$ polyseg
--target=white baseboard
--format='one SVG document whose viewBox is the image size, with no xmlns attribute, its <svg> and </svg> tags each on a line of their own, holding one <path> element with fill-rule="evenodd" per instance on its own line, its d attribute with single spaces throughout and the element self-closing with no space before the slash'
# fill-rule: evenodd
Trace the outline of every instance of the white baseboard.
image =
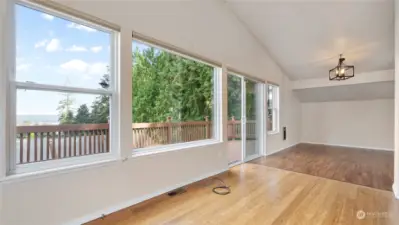
<svg viewBox="0 0 399 225">
<path fill-rule="evenodd" d="M 103 210 L 91 214 L 74 220 L 64 224 L 66 225 L 70 225 L 83 224 L 99 218 L 103 216 L 104 215 L 108 215 L 110 214 L 131 206 L 155 197 L 166 193 L 181 187 L 186 186 L 190 184 L 207 178 L 227 171 L 230 169 L 228 168 L 206 174 L 191 180 L 174 185 L 163 189 L 153 193 L 136 198 L 127 201 L 118 205 L 113 206 Z"/>
<path fill-rule="evenodd" d="M 261 154 L 257 155 L 254 155 L 249 157 L 244 160 L 244 162 L 247 162 L 253 160 L 262 156 Z"/>
<path fill-rule="evenodd" d="M 375 150 L 390 151 L 394 151 L 394 149 L 384 148 L 369 147 L 363 146 L 346 145 L 336 144 L 325 143 L 313 142 L 304 141 L 299 143 L 308 144 L 322 145 L 329 146 L 335 146 L 340 147 L 355 148 L 364 149 Z"/>
<path fill-rule="evenodd" d="M 399 189 L 398 191 L 399 188 L 396 184 L 395 186 L 395 182 L 392 186 L 393 193 L 396 199 L 399 199 Z"/>
<path fill-rule="evenodd" d="M 299 142 L 294 144 L 278 149 L 280 150 L 275 151 L 271 153 L 266 153 L 265 157 L 266 156 L 268 156 L 281 151 L 292 147 L 297 145 L 301 143 Z"/>
<path fill-rule="evenodd" d="M 260 154 L 258 154 L 260 155 L 254 155 L 247 158 L 242 161 L 239 161 L 229 165 L 229 168 L 237 166 L 248 162 L 249 161 L 259 158 L 266 155 Z"/>
</svg>

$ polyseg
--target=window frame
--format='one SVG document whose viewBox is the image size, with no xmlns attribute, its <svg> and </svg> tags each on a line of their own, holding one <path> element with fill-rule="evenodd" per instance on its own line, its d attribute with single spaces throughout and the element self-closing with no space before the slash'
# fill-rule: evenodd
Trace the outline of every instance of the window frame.
<svg viewBox="0 0 399 225">
<path fill-rule="evenodd" d="M 267 101 L 269 101 L 269 87 L 272 87 L 272 106 L 273 107 L 269 108 L 269 104 L 267 104 L 267 113 L 270 108 L 272 111 L 272 120 L 273 118 L 272 125 L 272 130 L 269 131 L 268 129 L 267 134 L 269 135 L 278 134 L 280 131 L 280 118 L 279 114 L 280 100 L 280 88 L 278 85 L 269 83 L 267 85 Z M 267 115 L 267 120 L 269 123 L 269 118 Z"/>
<path fill-rule="evenodd" d="M 8 2 L 7 6 L 10 12 L 9 31 L 9 36 L 6 42 L 6 52 L 9 53 L 8 66 L 6 73 L 6 84 L 8 88 L 6 92 L 7 99 L 6 106 L 7 111 L 6 118 L 8 118 L 8 136 L 6 137 L 6 175 L 12 175 L 40 171 L 84 164 L 89 164 L 97 162 L 103 162 L 117 159 L 119 154 L 117 150 L 117 144 L 115 140 L 119 126 L 117 122 L 119 114 L 118 99 L 119 87 L 118 83 L 120 74 L 118 66 L 119 58 L 119 38 L 120 34 L 118 30 L 114 29 L 82 19 L 74 15 L 62 12 L 58 9 L 54 9 L 39 3 L 22 0 L 13 0 Z M 16 6 L 25 7 L 54 16 L 65 20 L 92 28 L 110 34 L 110 53 L 109 70 L 110 86 L 109 90 L 45 84 L 26 81 L 17 81 L 16 76 Z M 109 152 L 105 153 L 44 161 L 17 165 L 16 160 L 16 130 L 17 126 L 16 122 L 17 116 L 16 112 L 17 90 L 28 90 L 81 94 L 104 95 L 110 96 L 110 126 L 109 130 L 110 138 L 110 147 Z"/>
<path fill-rule="evenodd" d="M 172 54 L 207 65 L 213 68 L 213 108 L 212 117 L 213 115 L 212 126 L 213 131 L 212 133 L 212 137 L 208 139 L 179 143 L 169 144 L 158 146 L 152 146 L 136 149 L 132 148 L 132 157 L 137 157 L 145 155 L 160 153 L 177 150 L 182 150 L 189 149 L 195 147 L 199 147 L 221 143 L 223 139 L 221 132 L 222 123 L 221 119 L 222 111 L 222 66 L 215 63 L 200 59 L 196 56 L 185 51 L 177 50 L 178 48 L 165 43 L 159 42 L 151 38 L 144 37 L 143 35 L 139 35 L 136 33 L 132 33 L 132 47 L 134 41 L 136 41 Z M 133 97 L 132 102 L 133 106 L 134 99 Z M 132 58 L 133 62 L 134 64 L 134 58 Z"/>
</svg>

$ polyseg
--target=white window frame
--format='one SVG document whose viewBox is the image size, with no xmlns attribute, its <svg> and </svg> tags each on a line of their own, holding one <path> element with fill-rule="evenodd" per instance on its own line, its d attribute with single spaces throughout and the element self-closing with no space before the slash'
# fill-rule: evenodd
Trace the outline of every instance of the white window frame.
<svg viewBox="0 0 399 225">
<path fill-rule="evenodd" d="M 136 41 L 145 44 L 152 47 L 157 48 L 184 58 L 195 61 L 200 63 L 205 64 L 214 68 L 213 79 L 213 120 L 213 129 L 212 138 L 208 139 L 201 140 L 181 143 L 169 144 L 164 145 L 160 146 L 148 147 L 136 149 L 132 149 L 132 157 L 136 157 L 151 154 L 160 153 L 177 150 L 181 150 L 210 145 L 221 143 L 223 139 L 221 132 L 222 123 L 221 119 L 222 111 L 222 66 L 216 65 L 194 57 L 188 55 L 171 49 L 163 46 L 160 44 L 155 43 L 136 37 L 133 34 L 132 41 Z M 132 105 L 134 100 L 132 99 Z"/>
<path fill-rule="evenodd" d="M 6 157 L 6 175 L 11 175 L 23 173 L 27 173 L 86 164 L 99 163 L 117 159 L 119 156 L 116 140 L 118 135 L 119 124 L 117 123 L 119 114 L 118 100 L 119 86 L 119 70 L 118 66 L 119 60 L 119 31 L 102 26 L 56 10 L 31 1 L 16 0 L 8 2 L 8 7 L 10 12 L 9 31 L 10 36 L 8 37 L 6 50 L 9 67 L 7 69 L 6 85 L 10 88 L 6 91 L 6 96 L 8 96 L 6 105 L 7 111 L 6 117 L 8 121 L 9 132 L 6 138 L 7 142 L 6 146 L 7 150 Z M 55 85 L 43 84 L 32 82 L 24 82 L 16 81 L 16 53 L 15 49 L 16 43 L 15 29 L 16 25 L 15 20 L 15 7 L 18 5 L 26 7 L 61 18 L 66 20 L 102 31 L 110 34 L 110 82 L 111 84 L 109 90 L 84 88 Z M 82 156 L 60 159 L 17 165 L 15 152 L 16 146 L 16 98 L 17 89 L 41 91 L 70 93 L 81 94 L 106 95 L 110 96 L 110 147 L 109 152 L 100 154 Z"/>
<path fill-rule="evenodd" d="M 279 114 L 280 96 L 280 89 L 278 85 L 276 85 L 268 83 L 267 86 L 267 101 L 269 101 L 269 87 L 272 87 L 272 119 L 273 117 L 272 125 L 272 129 L 271 131 L 267 131 L 267 134 L 271 135 L 274 134 L 278 134 L 280 131 L 280 118 Z M 269 110 L 269 105 L 267 103 L 267 114 Z M 269 121 L 269 117 L 267 115 L 267 121 Z"/>
</svg>

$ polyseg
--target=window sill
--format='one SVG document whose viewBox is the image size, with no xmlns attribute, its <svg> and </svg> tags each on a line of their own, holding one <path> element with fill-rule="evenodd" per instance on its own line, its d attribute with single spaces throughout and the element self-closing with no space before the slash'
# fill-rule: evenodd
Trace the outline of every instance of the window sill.
<svg viewBox="0 0 399 225">
<path fill-rule="evenodd" d="M 44 169 L 40 170 L 33 170 L 29 172 L 11 174 L 7 176 L 2 179 L 0 179 L 0 183 L 10 183 L 27 180 L 47 177 L 62 174 L 73 172 L 80 170 L 97 167 L 110 165 L 120 161 L 119 159 L 113 158 L 109 158 L 99 161 L 92 161 L 84 162 L 66 166 L 61 167 Z M 34 167 L 34 164 L 32 164 L 32 167 Z"/>
<path fill-rule="evenodd" d="M 209 146 L 222 143 L 221 141 L 213 139 L 209 139 L 211 140 L 204 140 L 185 143 L 174 144 L 163 146 L 155 147 L 151 147 L 133 150 L 132 157 L 134 158 L 142 156 L 152 155 L 165 153 L 175 151 L 185 150 L 189 150 L 193 148 L 200 147 Z"/>
</svg>

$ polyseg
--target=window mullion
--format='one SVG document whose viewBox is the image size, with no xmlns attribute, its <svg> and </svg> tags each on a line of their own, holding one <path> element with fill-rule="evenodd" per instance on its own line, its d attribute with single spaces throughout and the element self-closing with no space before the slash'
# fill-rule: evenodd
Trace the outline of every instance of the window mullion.
<svg viewBox="0 0 399 225">
<path fill-rule="evenodd" d="M 132 157 L 132 153 L 131 146 L 133 142 L 132 127 L 132 56 L 132 51 L 131 30 L 122 28 L 118 38 L 119 38 L 119 47 L 116 45 L 117 41 L 116 39 L 113 50 L 119 61 L 119 63 L 115 65 L 114 71 L 119 75 L 114 76 L 115 80 L 116 96 L 119 96 L 113 104 L 114 110 L 112 112 L 115 120 L 114 127 L 115 133 L 114 140 L 115 146 L 120 152 L 120 156 L 124 159 Z M 122 76 L 123 73 L 126 76 Z"/>
<path fill-rule="evenodd" d="M 273 98 L 272 105 L 273 109 L 272 110 L 273 118 L 272 116 L 273 120 L 273 126 L 272 131 L 275 132 L 276 132 L 278 128 L 277 125 L 277 115 L 278 117 L 277 108 L 277 102 L 276 87 L 274 86 L 272 86 L 272 94 Z"/>
<path fill-rule="evenodd" d="M 17 89 L 35 90 L 46 91 L 64 92 L 69 93 L 80 93 L 89 94 L 108 95 L 112 95 L 112 90 L 96 89 L 78 88 L 74 87 L 70 87 L 54 85 L 40 84 L 36 83 L 24 82 L 15 82 L 15 85 Z"/>
<path fill-rule="evenodd" d="M 6 72 L 4 74 L 4 80 L 6 86 L 4 90 L 6 92 L 5 97 L 5 117 L 6 133 L 4 137 L 6 151 L 5 162 L 6 168 L 5 175 L 7 175 L 16 168 L 16 156 L 14 150 L 16 145 L 14 141 L 16 136 L 16 103 L 16 96 L 15 85 L 9 81 L 15 80 L 16 72 L 16 48 L 13 46 L 16 46 L 15 27 L 16 22 L 15 17 L 15 10 L 14 6 L 13 1 L 6 1 L 6 12 L 10 13 L 6 16 L 6 28 L 7 32 L 5 32 L 6 36 L 5 40 L 6 40 L 4 47 L 5 49 L 5 58 L 4 62 L 5 62 L 4 68 L 6 68 Z"/>
</svg>

